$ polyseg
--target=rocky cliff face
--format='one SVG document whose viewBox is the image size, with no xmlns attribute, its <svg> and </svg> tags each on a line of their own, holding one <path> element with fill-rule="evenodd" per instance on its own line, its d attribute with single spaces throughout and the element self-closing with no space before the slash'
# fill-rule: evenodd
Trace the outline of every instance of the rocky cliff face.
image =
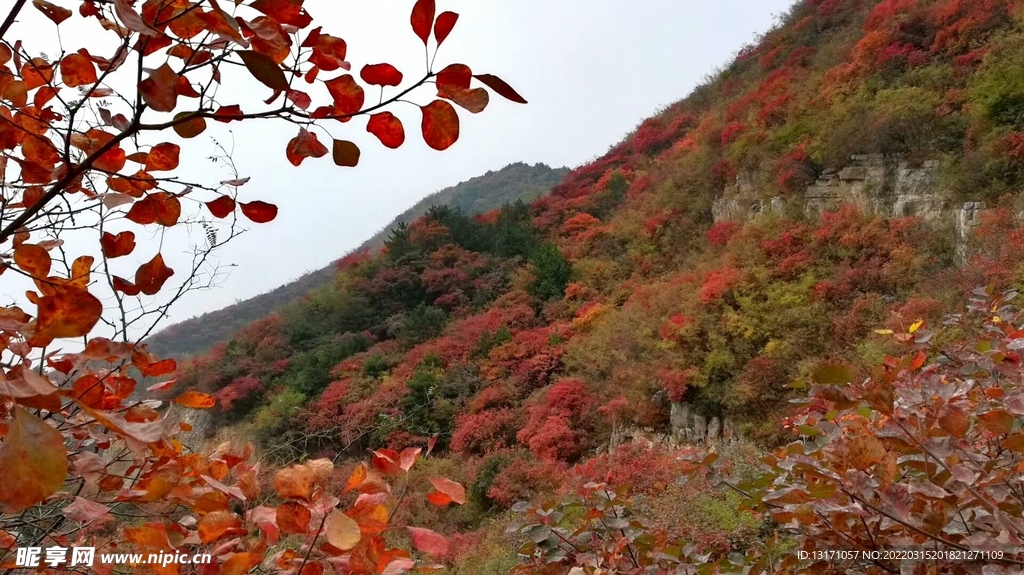
<svg viewBox="0 0 1024 575">
<path fill-rule="evenodd" d="M 937 182 L 938 162 L 930 161 L 916 167 L 903 160 L 888 158 L 882 155 L 859 155 L 851 157 L 851 163 L 843 169 L 827 171 L 798 198 L 767 197 L 756 189 L 753 176 L 747 172 L 739 174 L 735 184 L 727 187 L 719 198 L 714 201 L 712 210 L 715 221 L 746 221 L 766 213 L 801 213 L 809 219 L 814 219 L 845 204 L 852 204 L 865 213 L 886 217 L 919 217 L 935 225 L 949 227 L 955 231 L 958 255 L 962 260 L 966 257 L 968 242 L 971 232 L 978 224 L 983 205 L 976 201 L 954 206 Z"/>
</svg>

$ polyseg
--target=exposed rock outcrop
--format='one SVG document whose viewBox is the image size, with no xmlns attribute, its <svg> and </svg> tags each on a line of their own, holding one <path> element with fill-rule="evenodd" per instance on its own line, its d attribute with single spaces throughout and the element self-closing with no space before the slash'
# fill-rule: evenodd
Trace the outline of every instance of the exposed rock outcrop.
<svg viewBox="0 0 1024 575">
<path fill-rule="evenodd" d="M 938 183 L 939 163 L 933 160 L 915 166 L 905 160 L 873 154 L 853 156 L 849 165 L 840 170 L 826 170 L 814 184 L 808 187 L 801 198 L 768 197 L 756 190 L 754 175 L 747 172 L 739 174 L 734 185 L 727 186 L 720 197 L 714 201 L 712 209 L 714 221 L 747 221 L 766 213 L 780 213 L 786 211 L 792 202 L 799 202 L 799 212 L 809 219 L 814 219 L 845 204 L 852 204 L 864 213 L 886 217 L 918 217 L 937 226 L 948 227 L 954 231 L 958 259 L 962 262 L 967 259 L 972 231 L 980 223 L 979 218 L 984 206 L 978 202 L 970 202 L 956 206 Z"/>
</svg>

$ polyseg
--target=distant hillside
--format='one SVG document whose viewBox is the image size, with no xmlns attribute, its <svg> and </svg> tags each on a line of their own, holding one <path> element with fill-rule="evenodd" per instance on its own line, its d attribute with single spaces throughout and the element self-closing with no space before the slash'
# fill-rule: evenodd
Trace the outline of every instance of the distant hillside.
<svg viewBox="0 0 1024 575">
<path fill-rule="evenodd" d="M 401 222 L 411 223 L 426 213 L 431 206 L 445 205 L 471 215 L 490 211 L 517 200 L 529 202 L 547 194 L 569 171 L 565 168 L 553 168 L 541 163 L 532 166 L 521 162 L 515 163 L 434 193 L 407 210 L 358 248 L 355 252 L 366 249 L 377 250 L 382 246 L 389 233 Z M 296 280 L 271 291 L 220 310 L 202 315 L 168 327 L 147 340 L 150 350 L 162 356 L 179 357 L 204 352 L 217 343 L 227 340 L 243 327 L 300 298 L 315 289 L 331 282 L 335 275 L 337 262 L 324 268 L 305 274 Z"/>
</svg>

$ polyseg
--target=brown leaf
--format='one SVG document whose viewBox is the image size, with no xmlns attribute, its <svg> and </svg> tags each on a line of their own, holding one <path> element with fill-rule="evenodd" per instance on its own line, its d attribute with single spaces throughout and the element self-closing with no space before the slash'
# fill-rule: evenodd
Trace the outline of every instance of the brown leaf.
<svg viewBox="0 0 1024 575">
<path fill-rule="evenodd" d="M 44 0 L 33 0 L 33 5 L 48 18 L 56 24 L 58 25 L 72 16 L 71 10 L 58 6 Z"/>
<path fill-rule="evenodd" d="M 14 251 L 14 260 L 16 264 L 20 269 L 34 278 L 38 278 L 42 279 L 48 276 L 51 268 L 52 262 L 51 258 L 47 250 L 40 246 L 35 244 L 21 244 Z"/>
<path fill-rule="evenodd" d="M 275 61 L 265 54 L 250 50 L 242 50 L 237 53 L 250 73 L 259 81 L 268 87 L 276 91 L 287 91 L 289 87 L 288 81 L 282 69 Z"/>
<path fill-rule="evenodd" d="M 98 79 L 95 67 L 92 61 L 89 57 L 77 53 L 73 53 L 66 56 L 62 59 L 59 66 L 63 82 L 69 87 L 75 87 L 94 84 Z"/>
<path fill-rule="evenodd" d="M 165 112 L 171 112 L 176 108 L 178 95 L 176 91 L 178 76 L 167 63 L 150 73 L 148 77 L 139 84 L 139 90 L 146 104 L 156 111 Z"/>
<path fill-rule="evenodd" d="M 482 74 L 473 76 L 500 95 L 511 101 L 522 104 L 527 104 L 527 101 L 510 86 L 498 77 L 490 74 Z"/>
<path fill-rule="evenodd" d="M 286 499 L 293 498 L 307 501 L 311 499 L 316 480 L 315 473 L 312 469 L 304 465 L 293 465 L 277 472 L 273 481 L 275 490 L 281 498 Z"/>
<path fill-rule="evenodd" d="M 130 30 L 148 36 L 158 36 L 162 34 L 159 31 L 153 28 L 142 19 L 141 16 L 132 9 L 131 4 L 128 0 L 114 0 L 115 12 L 119 20 Z"/>
<path fill-rule="evenodd" d="M 336 165 L 343 167 L 354 167 L 358 165 L 360 155 L 360 151 L 356 144 L 350 141 L 338 140 L 334 140 L 333 147 L 333 158 Z"/>
<path fill-rule="evenodd" d="M 141 201 L 135 203 L 127 214 L 126 218 L 140 225 L 158 224 L 167 227 L 171 227 L 177 224 L 181 214 L 181 205 L 179 199 L 169 192 L 158 192 L 149 195 Z"/>
<path fill-rule="evenodd" d="M 206 119 L 201 116 L 193 116 L 193 112 L 182 112 L 175 115 L 175 122 L 173 129 L 179 136 L 185 139 L 189 139 L 194 138 L 203 133 L 207 127 Z M 182 121 L 185 117 L 190 119 Z"/>
<path fill-rule="evenodd" d="M 319 140 L 316 134 L 301 127 L 299 134 L 290 141 L 286 150 L 286 154 L 289 161 L 296 166 L 300 166 L 304 159 L 308 157 L 318 158 L 322 157 L 328 153 L 327 148 Z"/>
<path fill-rule="evenodd" d="M 478 88 L 466 90 L 452 86 L 442 86 L 438 85 L 438 96 L 444 98 L 451 100 L 468 111 L 475 114 L 483 111 L 489 103 L 489 93 L 483 88 Z"/>
<path fill-rule="evenodd" d="M 232 512 L 220 510 L 207 513 L 200 521 L 198 527 L 198 533 L 202 543 L 207 544 L 218 540 L 225 536 L 232 535 L 243 535 L 248 532 L 243 527 L 241 519 Z"/>
<path fill-rule="evenodd" d="M 78 523 L 83 524 L 88 523 L 102 519 L 109 518 L 109 509 L 106 505 L 76 496 L 71 504 L 65 507 L 61 510 L 62 514 L 69 519 Z"/>
<path fill-rule="evenodd" d="M 978 416 L 980 425 L 987 430 L 996 435 L 1008 434 L 1013 428 L 1015 421 L 1014 416 L 1005 410 L 997 409 L 983 413 Z"/>
<path fill-rule="evenodd" d="M 61 433 L 31 413 L 19 407 L 15 407 L 13 420 L 0 446 L 0 486 L 0 508 L 6 513 L 19 513 L 43 501 L 58 491 L 63 484 L 67 473 L 67 457 L 63 437 Z"/>
</svg>

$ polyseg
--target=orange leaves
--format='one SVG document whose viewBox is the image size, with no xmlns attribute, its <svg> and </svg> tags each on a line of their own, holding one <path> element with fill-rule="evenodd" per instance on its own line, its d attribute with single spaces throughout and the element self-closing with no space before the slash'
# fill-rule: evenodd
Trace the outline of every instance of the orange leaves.
<svg viewBox="0 0 1024 575">
<path fill-rule="evenodd" d="M 286 502 L 278 506 L 276 515 L 278 527 L 282 533 L 289 534 L 306 534 L 309 530 L 311 518 L 311 513 L 309 509 L 301 504 L 296 502 Z"/>
<path fill-rule="evenodd" d="M 368 84 L 383 86 L 399 86 L 403 78 L 403 74 L 390 64 L 382 63 L 383 64 L 370 65 L 364 66 L 360 73 L 360 77 Z"/>
<path fill-rule="evenodd" d="M 979 424 L 985 429 L 995 435 L 999 435 L 1008 434 L 1013 428 L 1015 420 L 1014 416 L 1005 410 L 999 409 L 995 409 L 978 415 Z"/>
<path fill-rule="evenodd" d="M 244 528 L 241 520 L 233 513 L 229 511 L 221 510 L 208 513 L 200 520 L 198 527 L 199 538 L 204 544 L 216 541 L 226 536 L 245 535 L 248 531 Z"/>
<path fill-rule="evenodd" d="M 395 150 L 405 142 L 405 131 L 402 123 L 395 115 L 390 112 L 382 112 L 372 115 L 367 125 L 367 131 L 376 136 L 384 146 Z"/>
<path fill-rule="evenodd" d="M 354 520 L 338 510 L 334 510 L 328 517 L 324 525 L 324 532 L 328 542 L 336 548 L 342 551 L 347 551 L 355 547 L 359 542 L 362 536 L 359 524 Z"/>
<path fill-rule="evenodd" d="M 166 192 L 157 192 L 134 204 L 126 216 L 129 220 L 141 225 L 157 224 L 167 227 L 175 226 L 180 218 L 181 210 L 180 202 L 173 194 Z"/>
<path fill-rule="evenodd" d="M 173 111 L 177 104 L 177 87 L 178 76 L 167 63 L 152 72 L 148 77 L 139 84 L 139 90 L 146 104 L 156 111 L 167 112 Z"/>
<path fill-rule="evenodd" d="M 336 165 L 343 167 L 353 167 L 357 166 L 361 153 L 356 144 L 350 141 L 338 140 L 334 140 L 333 145 L 333 159 Z"/>
<path fill-rule="evenodd" d="M 216 406 L 216 399 L 211 395 L 195 391 L 187 391 L 173 400 L 174 403 L 195 409 L 208 409 Z"/>
<path fill-rule="evenodd" d="M 431 530 L 427 529 L 412 527 L 406 527 L 410 533 L 413 546 L 419 551 L 437 557 L 442 557 L 448 554 L 449 548 L 449 543 L 446 538 Z"/>
<path fill-rule="evenodd" d="M 136 247 L 135 234 L 129 230 L 115 235 L 105 232 L 101 238 L 101 245 L 104 256 L 110 259 L 121 257 L 131 254 Z"/>
<path fill-rule="evenodd" d="M 65 56 L 61 61 L 59 67 L 63 82 L 69 87 L 74 87 L 95 84 L 98 78 L 95 67 L 91 59 L 86 55 L 79 53 L 75 53 Z"/>
<path fill-rule="evenodd" d="M 959 438 L 963 437 L 970 429 L 970 422 L 963 410 L 951 407 L 944 412 L 938 419 L 938 423 L 940 427 L 954 437 Z"/>
<path fill-rule="evenodd" d="M 261 201 L 254 201 L 252 202 L 239 204 L 242 212 L 246 217 L 255 223 L 268 223 L 276 218 L 278 212 L 278 208 L 272 204 Z"/>
<path fill-rule="evenodd" d="M 134 284 L 116 276 L 113 277 L 113 288 L 129 296 L 136 296 L 140 293 L 151 296 L 157 294 L 169 278 L 174 275 L 174 271 L 165 265 L 162 255 L 158 253 L 151 261 L 140 266 L 136 272 Z"/>
<path fill-rule="evenodd" d="M 326 85 L 334 101 L 335 114 L 342 116 L 354 115 L 360 111 L 365 101 L 365 93 L 363 88 L 356 83 L 354 78 L 351 75 L 347 74 L 326 82 Z"/>
<path fill-rule="evenodd" d="M 213 216 L 217 218 L 222 219 L 227 217 L 234 212 L 236 202 L 230 197 L 221 195 L 216 199 L 205 203 L 205 204 Z"/>
<path fill-rule="evenodd" d="M 14 418 L 0 446 L 0 493 L 0 509 L 6 513 L 19 513 L 41 502 L 56 492 L 63 484 L 68 471 L 64 439 L 61 433 L 28 411 L 18 407 L 14 409 Z"/>
<path fill-rule="evenodd" d="M 44 338 L 73 338 L 87 335 L 99 320 L 103 310 L 102 303 L 94 296 L 85 290 L 63 285 L 52 286 L 54 294 L 41 298 L 38 303 L 38 314 L 36 322 L 36 336 Z"/>
<path fill-rule="evenodd" d="M 276 91 L 285 91 L 289 89 L 288 82 L 284 72 L 276 62 L 268 56 L 255 51 L 247 50 L 237 51 L 237 53 L 250 73 L 259 81 L 268 87 Z"/>
<path fill-rule="evenodd" d="M 289 161 L 296 166 L 300 166 L 304 159 L 308 157 L 320 158 L 327 154 L 328 150 L 319 140 L 316 134 L 301 127 L 299 134 L 290 141 L 287 147 L 286 154 Z M 245 208 L 243 204 L 243 213 L 245 213 Z"/>
<path fill-rule="evenodd" d="M 176 169 L 179 163 L 180 146 L 172 143 L 162 143 L 153 147 L 151 151 L 147 154 L 146 167 L 146 171 L 168 171 Z"/>
<path fill-rule="evenodd" d="M 52 261 L 48 252 L 44 247 L 34 244 L 20 244 L 14 251 L 14 261 L 19 268 L 34 278 L 38 278 L 42 279 L 47 277 L 50 271 Z"/>
<path fill-rule="evenodd" d="M 427 500 L 433 504 L 439 506 L 443 506 L 453 502 L 457 504 L 462 505 L 466 503 L 466 494 L 463 486 L 445 478 L 433 477 L 428 479 L 437 491 L 427 494 Z"/>
<path fill-rule="evenodd" d="M 421 108 L 422 114 L 422 131 L 425 142 L 432 148 L 439 151 L 445 150 L 455 143 L 459 136 L 459 120 L 456 111 L 449 103 L 442 100 L 436 100 L 430 104 Z"/>
<path fill-rule="evenodd" d="M 436 7 L 435 0 L 418 0 L 414 6 L 411 16 L 411 24 L 414 32 L 422 41 L 426 45 L 428 42 L 433 25 Z"/>
<path fill-rule="evenodd" d="M 33 6 L 45 15 L 45 16 L 58 25 L 72 16 L 72 12 L 70 10 L 53 4 L 44 0 L 33 0 Z"/>
</svg>

